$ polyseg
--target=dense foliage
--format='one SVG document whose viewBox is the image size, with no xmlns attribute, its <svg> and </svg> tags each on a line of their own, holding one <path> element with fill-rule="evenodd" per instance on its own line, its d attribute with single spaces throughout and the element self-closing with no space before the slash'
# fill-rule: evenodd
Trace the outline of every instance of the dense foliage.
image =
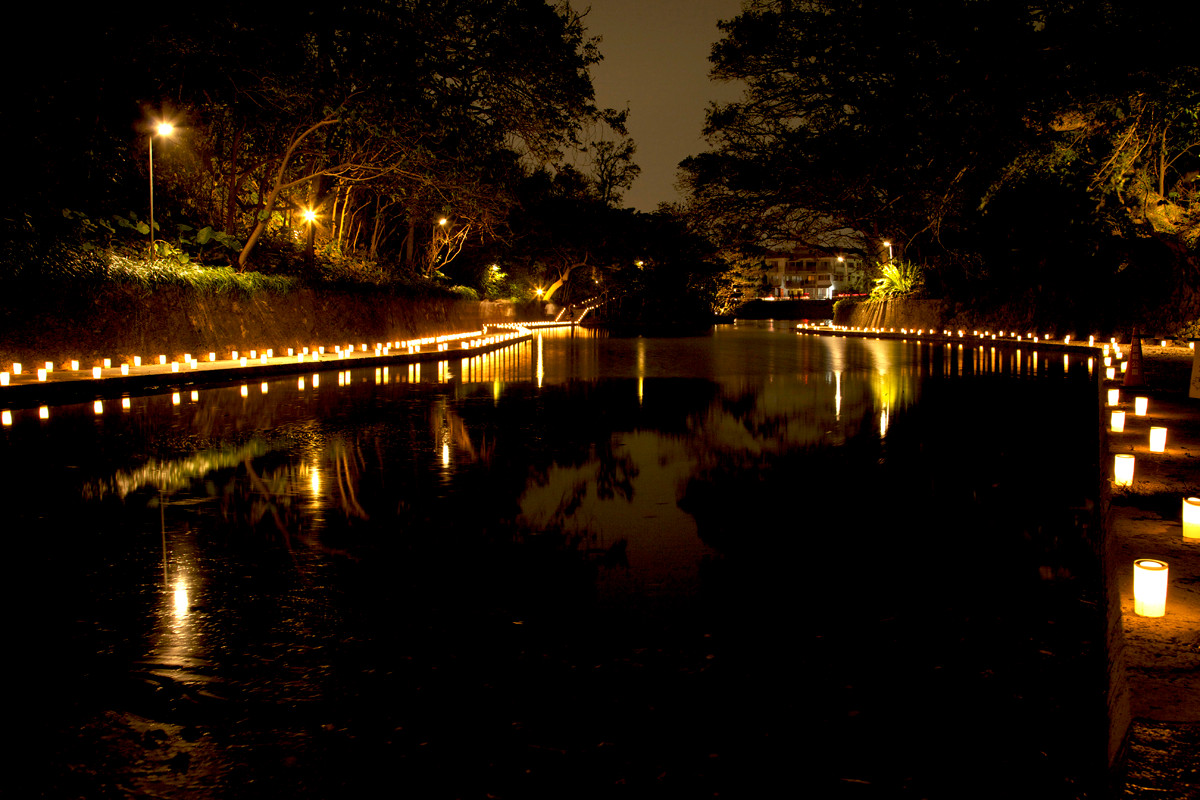
<svg viewBox="0 0 1200 800">
<path fill-rule="evenodd" d="M 86 11 L 69 19 L 37 26 L 28 61 L 41 67 L 20 87 L 2 122 L 21 143 L 16 195 L 8 198 L 17 211 L 39 221 L 66 207 L 98 221 L 143 217 L 128 233 L 145 235 L 149 146 L 153 143 L 158 237 L 178 243 L 178 232 L 213 231 L 239 243 L 235 259 L 240 268 L 254 268 L 258 244 L 307 240 L 337 254 L 353 251 L 373 259 L 397 255 L 415 271 L 430 274 L 447 258 L 445 243 L 434 241 L 439 218 L 460 239 L 487 237 L 504 218 L 525 165 L 548 163 L 577 142 L 580 129 L 598 119 L 616 119 L 594 107 L 588 68 L 600 58 L 579 17 L 567 4 L 550 5 L 540 0 L 364 0 L 346 5 L 303 3 L 282 8 L 225 3 L 157 8 L 145 14 Z M 154 126 L 161 119 L 175 124 L 173 136 L 156 136 Z M 32 52 L 42 47 L 71 57 L 48 61 Z"/>
<path fill-rule="evenodd" d="M 1093 298 L 1170 285 L 1169 273 L 1194 281 L 1200 278 L 1200 207 L 1194 201 L 1200 167 L 1200 62 L 1182 3 L 974 0 L 904 5 L 880 1 L 750 0 L 741 15 L 727 22 L 712 54 L 714 76 L 746 83 L 743 100 L 710 109 L 705 132 L 712 149 L 684 163 L 695 209 L 724 241 L 751 246 L 798 242 L 819 246 L 846 228 L 865 234 L 864 256 L 880 257 L 885 239 L 899 245 L 907 258 L 926 264 L 931 289 L 969 294 L 981 286 L 1004 293 L 1045 290 L 1048 296 L 1091 292 Z"/>
</svg>

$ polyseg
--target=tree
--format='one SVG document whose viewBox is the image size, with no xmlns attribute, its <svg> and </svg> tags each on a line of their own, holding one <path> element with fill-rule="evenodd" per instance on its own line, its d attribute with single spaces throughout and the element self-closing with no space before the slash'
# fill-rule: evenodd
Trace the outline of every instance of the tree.
<svg viewBox="0 0 1200 800">
<path fill-rule="evenodd" d="M 900 242 L 909 257 L 941 268 L 935 277 L 944 286 L 967 277 L 1029 281 L 1049 274 L 1068 258 L 1100 253 L 1110 274 L 1136 250 L 1136 238 L 1151 234 L 1127 200 L 1136 195 L 1141 207 L 1176 216 L 1172 232 L 1160 225 L 1153 235 L 1173 252 L 1176 265 L 1195 270 L 1195 209 L 1166 197 L 1176 208 L 1163 210 L 1162 199 L 1171 185 L 1182 202 L 1191 190 L 1199 61 L 1178 24 L 1178 9 L 1119 0 L 1103 4 L 977 0 L 907 7 L 877 0 L 849 2 L 751 0 L 738 18 L 720 24 L 725 36 L 712 49 L 713 76 L 747 84 L 743 100 L 710 109 L 705 132 L 712 149 L 683 162 L 693 207 L 726 242 L 748 246 L 798 242 L 817 247 L 838 228 L 862 231 L 877 246 L 882 239 Z M 1132 189 L 1131 179 L 1141 171 L 1154 194 Z"/>
<path fill-rule="evenodd" d="M 429 272 L 430 218 L 451 211 L 477 234 L 488 234 L 505 216 L 519 160 L 541 165 L 577 143 L 579 130 L 597 117 L 588 68 L 600 58 L 595 41 L 587 36 L 581 17 L 567 3 L 526 0 L 369 0 L 331 5 L 305 0 L 286 11 L 220 1 L 203 6 L 177 6 L 131 19 L 99 13 L 85 16 L 89 30 L 69 31 L 71 20 L 45 28 L 95 57 L 95 80 L 55 61 L 17 94 L 42 116 L 29 153 L 65 168 L 27 179 L 50 208 L 114 205 L 122 213 L 142 206 L 146 183 L 145 135 L 129 128 L 136 115 L 168 114 L 187 132 L 170 148 L 156 148 L 156 189 L 163 197 L 161 216 L 184 214 L 246 240 L 237 262 L 247 270 L 273 233 L 291 232 L 301 210 L 320 212 L 322 245 L 340 250 L 358 243 L 376 259 L 389 243 L 415 272 Z M 81 131 L 95 139 L 91 152 L 79 153 Z M 104 172 L 104 181 L 89 180 L 83 169 Z M 73 121 L 71 137 L 61 132 L 61 121 Z M 86 192 L 92 203 L 65 196 Z M 94 186 L 113 190 L 100 198 Z"/>
</svg>

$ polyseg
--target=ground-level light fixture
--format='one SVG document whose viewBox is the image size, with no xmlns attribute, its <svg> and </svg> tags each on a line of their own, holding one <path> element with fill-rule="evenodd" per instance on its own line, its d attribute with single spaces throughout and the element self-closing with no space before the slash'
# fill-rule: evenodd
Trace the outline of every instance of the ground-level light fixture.
<svg viewBox="0 0 1200 800">
<path fill-rule="evenodd" d="M 1138 616 L 1153 617 L 1161 617 L 1165 615 L 1165 605 L 1169 572 L 1167 563 L 1157 559 L 1141 558 L 1134 561 L 1134 590 L 1135 612 Z"/>
<path fill-rule="evenodd" d="M 1130 487 L 1133 482 L 1135 459 L 1133 455 L 1127 454 L 1116 454 L 1114 460 L 1114 483 L 1119 487 Z"/>
<path fill-rule="evenodd" d="M 1190 543 L 1200 543 L 1200 497 L 1184 497 L 1182 504 L 1182 527 L 1184 540 Z"/>
<path fill-rule="evenodd" d="M 1148 409 L 1148 397 L 1135 397 L 1135 416 L 1146 416 Z"/>
<path fill-rule="evenodd" d="M 1157 453 L 1161 453 L 1165 452 L 1167 428 L 1154 426 L 1150 428 L 1149 441 L 1149 448 L 1151 452 Z"/>
<path fill-rule="evenodd" d="M 1113 432 L 1123 432 L 1126 412 L 1122 410 L 1113 410 L 1111 416 L 1110 430 Z"/>
</svg>

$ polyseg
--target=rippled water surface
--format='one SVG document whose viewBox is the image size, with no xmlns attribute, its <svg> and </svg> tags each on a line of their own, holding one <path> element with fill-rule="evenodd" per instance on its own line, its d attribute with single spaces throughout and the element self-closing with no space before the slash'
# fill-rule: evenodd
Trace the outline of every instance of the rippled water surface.
<svg viewBox="0 0 1200 800">
<path fill-rule="evenodd" d="M 635 787 L 664 795 L 735 794 L 785 778 L 822 796 L 991 796 L 1033 777 L 1067 797 L 1073 776 L 1040 730 L 1075 708 L 1042 687 L 1038 653 L 1069 620 L 1041 603 L 1061 585 L 1045 579 L 1075 564 L 1067 531 L 1095 488 L 1096 385 L 1085 359 L 1054 354 L 803 336 L 769 323 L 720 327 L 705 337 L 650 339 L 555 333 L 473 361 L 307 373 L 289 379 L 47 409 L 14 411 L 0 438 L 17 638 L 10 650 L 9 685 L 40 700 L 28 724 L 33 762 L 47 796 L 346 796 L 388 783 L 394 795 L 415 797 L 570 796 Z"/>
</svg>

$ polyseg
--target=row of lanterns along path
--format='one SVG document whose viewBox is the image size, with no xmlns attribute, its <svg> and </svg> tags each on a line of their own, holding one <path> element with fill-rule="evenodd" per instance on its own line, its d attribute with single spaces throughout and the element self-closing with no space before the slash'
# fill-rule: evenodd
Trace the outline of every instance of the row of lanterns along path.
<svg viewBox="0 0 1200 800">
<path fill-rule="evenodd" d="M 446 353 L 447 357 L 460 354 L 469 355 L 482 348 L 488 348 L 531 335 L 531 330 L 549 327 L 570 327 L 573 323 L 495 323 L 478 331 L 446 334 L 402 341 L 377 342 L 370 348 L 367 343 L 326 346 L 239 351 L 231 350 L 227 358 L 224 353 L 211 352 L 194 356 L 190 352 L 170 359 L 164 353 L 144 363 L 141 356 L 132 356 L 124 363 L 116 363 L 110 357 L 90 366 L 84 366 L 77 360 L 55 364 L 50 361 L 28 370 L 21 362 L 13 362 L 8 369 L 0 370 L 0 387 L 20 382 L 45 382 L 53 380 L 85 380 L 89 375 L 93 380 L 141 373 L 157 373 L 169 370 L 173 373 L 288 363 L 305 364 L 336 358 L 402 357 L 433 353 Z"/>
<path fill-rule="evenodd" d="M 1136 394 L 1136 390 L 1145 386 L 1145 373 L 1141 341 L 1135 334 L 1128 350 L 1129 358 L 1121 362 L 1122 386 L 1116 386 L 1116 369 L 1112 364 L 1108 345 L 1104 346 L 1107 389 L 1107 405 L 1111 407 L 1110 434 L 1120 434 L 1122 438 L 1137 433 L 1147 436 L 1145 446 L 1150 454 L 1167 454 L 1167 430 L 1165 426 L 1151 425 L 1147 428 L 1135 424 L 1134 430 L 1127 430 L 1127 409 L 1121 408 L 1123 391 L 1133 394 L 1133 419 L 1151 419 L 1148 394 Z M 1147 617 L 1165 617 L 1170 565 L 1161 558 L 1139 557 L 1134 560 L 1133 588 L 1134 610 L 1137 615 Z M 1200 544 L 1200 497 L 1182 496 L 1182 536 L 1185 543 Z M 1114 486 L 1129 490 L 1133 488 L 1136 456 L 1131 453 L 1114 453 Z M 1119 346 L 1113 341 L 1113 351 L 1119 361 L 1124 356 Z"/>
</svg>

